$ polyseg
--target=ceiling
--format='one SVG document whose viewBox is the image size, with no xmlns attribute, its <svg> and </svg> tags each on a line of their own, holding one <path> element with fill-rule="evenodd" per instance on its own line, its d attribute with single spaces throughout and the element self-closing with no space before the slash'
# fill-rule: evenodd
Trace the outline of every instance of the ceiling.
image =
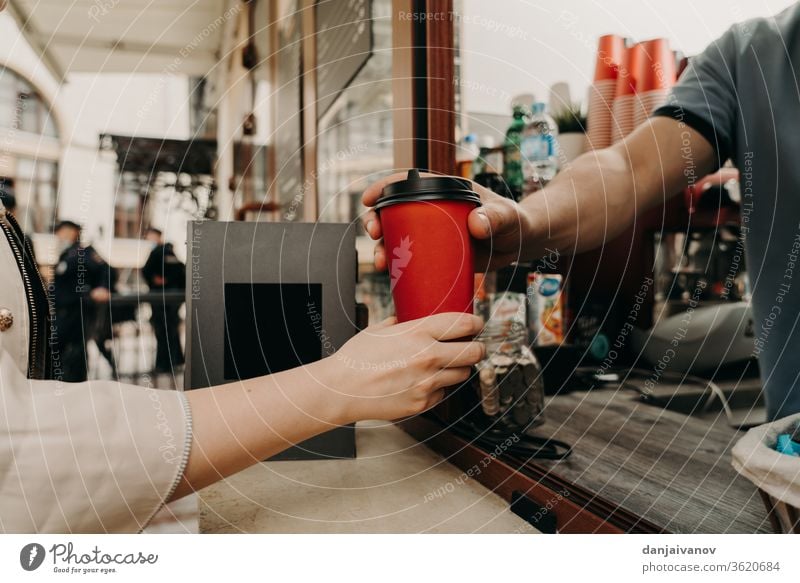
<svg viewBox="0 0 800 583">
<path fill-rule="evenodd" d="M 9 9 L 29 42 L 56 75 L 62 78 L 71 72 L 125 72 L 164 73 L 198 75 L 206 73 L 217 63 L 222 34 L 226 22 L 237 16 L 243 4 L 237 1 L 229 3 L 225 0 L 10 0 Z"/>
</svg>

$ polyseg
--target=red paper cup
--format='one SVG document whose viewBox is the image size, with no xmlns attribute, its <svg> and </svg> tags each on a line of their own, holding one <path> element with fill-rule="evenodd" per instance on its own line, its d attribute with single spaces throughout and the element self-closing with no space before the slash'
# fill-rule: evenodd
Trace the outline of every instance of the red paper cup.
<svg viewBox="0 0 800 583">
<path fill-rule="evenodd" d="M 619 69 L 619 73 L 617 78 L 615 95 L 618 97 L 635 93 L 637 85 L 637 79 L 640 73 L 643 54 L 643 48 L 641 44 L 636 44 L 625 49 L 622 64 Z"/>
<path fill-rule="evenodd" d="M 380 216 L 394 302 L 398 321 L 403 322 L 443 312 L 457 312 L 472 313 L 474 290 L 474 251 L 468 228 L 468 215 L 480 204 L 480 197 L 473 189 L 471 181 L 451 176 L 420 177 L 417 170 L 410 170 L 406 180 L 386 186 L 375 208 Z"/>
<path fill-rule="evenodd" d="M 588 100 L 587 122 L 588 126 L 587 133 L 588 141 L 593 149 L 600 149 L 611 145 L 612 121 L 612 111 L 616 81 L 611 78 L 594 82 L 590 89 Z"/>
<path fill-rule="evenodd" d="M 666 102 L 668 94 L 667 89 L 660 89 L 642 93 L 637 95 L 637 106 L 635 110 L 635 121 L 637 126 L 644 122 L 649 118 L 653 111 Z"/>
<path fill-rule="evenodd" d="M 599 37 L 594 81 L 609 80 L 615 80 L 618 74 L 618 70 L 620 66 L 625 48 L 623 38 L 617 35 L 610 34 Z"/>
<path fill-rule="evenodd" d="M 631 132 L 634 126 L 634 95 L 620 95 L 615 99 L 613 109 L 612 140 L 612 144 L 621 140 Z"/>
<path fill-rule="evenodd" d="M 656 90 L 665 90 L 670 88 L 674 85 L 676 78 L 676 66 L 675 57 L 666 39 L 660 38 L 642 42 L 642 56 L 637 81 L 637 92 L 641 93 Z"/>
</svg>

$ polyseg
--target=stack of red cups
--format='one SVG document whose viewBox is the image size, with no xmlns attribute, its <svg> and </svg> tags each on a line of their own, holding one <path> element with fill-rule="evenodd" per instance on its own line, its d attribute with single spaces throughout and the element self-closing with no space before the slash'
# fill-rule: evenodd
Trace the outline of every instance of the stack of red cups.
<svg viewBox="0 0 800 583">
<path fill-rule="evenodd" d="M 616 143 L 628 135 L 635 128 L 635 116 L 639 106 L 636 93 L 637 81 L 642 60 L 642 44 L 635 44 L 625 49 L 622 65 L 619 70 L 613 106 L 612 143 Z"/>
<path fill-rule="evenodd" d="M 624 39 L 617 35 L 600 36 L 594 80 L 589 93 L 587 116 L 587 149 L 598 149 L 608 147 L 612 142 L 612 132 L 613 106 L 619 72 L 625 52 Z"/>
<path fill-rule="evenodd" d="M 666 39 L 658 38 L 641 43 L 642 49 L 641 63 L 639 67 L 639 75 L 636 81 L 637 103 L 634 115 L 634 122 L 636 126 L 646 121 L 655 109 L 666 102 L 668 92 L 675 83 L 677 72 L 675 57 Z"/>
</svg>

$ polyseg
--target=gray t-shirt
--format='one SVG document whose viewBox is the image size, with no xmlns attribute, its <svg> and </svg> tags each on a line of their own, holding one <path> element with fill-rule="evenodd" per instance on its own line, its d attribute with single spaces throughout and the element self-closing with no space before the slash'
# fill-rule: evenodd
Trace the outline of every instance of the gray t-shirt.
<svg viewBox="0 0 800 583">
<path fill-rule="evenodd" d="M 745 233 L 747 269 L 753 294 L 754 329 L 756 346 L 770 420 L 800 412 L 800 330 L 798 324 L 800 316 L 800 80 L 800 4 L 796 4 L 774 17 L 752 20 L 735 25 L 701 54 L 693 59 L 665 105 L 653 114 L 678 119 L 702 134 L 716 149 L 718 166 L 730 158 L 740 171 L 742 199 L 742 225 Z M 691 172 L 691 162 L 687 161 L 687 172 Z"/>
</svg>

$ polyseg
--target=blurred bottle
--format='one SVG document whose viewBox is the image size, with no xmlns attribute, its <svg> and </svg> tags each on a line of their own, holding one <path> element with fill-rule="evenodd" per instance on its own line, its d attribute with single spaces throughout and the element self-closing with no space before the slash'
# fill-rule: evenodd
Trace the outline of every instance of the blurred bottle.
<svg viewBox="0 0 800 583">
<path fill-rule="evenodd" d="M 541 102 L 532 104 L 532 114 L 522 133 L 520 144 L 520 148 L 522 160 L 523 187 L 523 196 L 542 189 L 548 182 L 554 178 L 558 170 L 557 143 L 558 128 L 554 120 L 545 111 L 545 104 Z"/>
<path fill-rule="evenodd" d="M 506 133 L 504 144 L 503 171 L 503 175 L 507 187 L 515 200 L 517 200 L 521 197 L 523 184 L 522 157 L 520 150 L 520 144 L 523 132 L 526 124 L 525 121 L 526 112 L 524 107 L 520 104 L 514 104 L 513 109 L 513 119 Z"/>
<path fill-rule="evenodd" d="M 475 299 L 473 305 L 474 313 L 482 318 L 486 321 L 489 317 L 491 310 L 490 294 L 494 293 L 495 289 L 496 276 L 494 272 L 486 272 L 474 274 Z"/>
<path fill-rule="evenodd" d="M 475 161 L 473 165 L 473 179 L 476 183 L 489 189 L 496 193 L 509 198 L 513 198 L 507 186 L 502 174 L 503 170 L 503 161 L 504 147 L 496 145 L 490 137 L 486 136 L 481 140 L 481 145 L 479 157 Z"/>
<path fill-rule="evenodd" d="M 473 178 L 473 165 L 475 160 L 479 158 L 479 149 L 476 134 L 472 133 L 465 135 L 459 146 L 457 152 L 457 174 L 463 178 Z"/>
<path fill-rule="evenodd" d="M 537 346 L 559 345 L 564 342 L 565 297 L 563 277 L 559 274 L 548 274 L 535 272 L 529 274 L 527 295 L 528 305 L 528 326 Z"/>
<path fill-rule="evenodd" d="M 480 141 L 479 156 L 474 160 L 473 167 L 473 176 L 477 176 L 484 173 L 501 174 L 503 166 L 503 152 L 502 148 L 496 147 L 492 138 L 488 136 L 483 136 Z"/>
</svg>

